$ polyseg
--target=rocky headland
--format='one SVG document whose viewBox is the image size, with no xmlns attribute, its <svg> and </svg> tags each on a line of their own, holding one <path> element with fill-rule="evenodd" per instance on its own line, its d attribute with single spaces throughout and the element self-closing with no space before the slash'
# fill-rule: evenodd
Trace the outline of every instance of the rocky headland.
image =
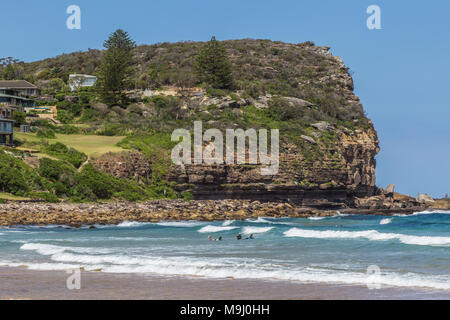
<svg viewBox="0 0 450 320">
<path fill-rule="evenodd" d="M 422 203 L 415 201 L 409 202 L 399 199 L 397 194 L 394 199 L 381 195 L 374 198 L 359 199 L 360 206 L 352 208 L 348 207 L 339 209 L 320 209 L 302 206 L 294 202 L 261 202 L 257 200 L 195 200 L 191 201 L 175 200 L 161 200 L 142 203 L 119 202 L 84 204 L 74 204 L 66 203 L 54 204 L 30 202 L 12 202 L 0 205 L 0 226 L 21 226 L 34 225 L 38 226 L 51 225 L 61 225 L 75 227 L 119 224 L 127 221 L 150 222 L 192 220 L 205 221 L 239 220 L 262 217 L 295 217 L 302 218 L 335 216 L 341 214 L 366 214 L 389 215 L 400 213 L 405 214 L 411 214 L 418 211 L 438 209 L 450 210 L 450 200 L 434 203 Z M 378 203 L 383 196 L 384 201 Z"/>
<path fill-rule="evenodd" d="M 194 59 L 204 43 L 190 42 L 136 47 L 137 59 L 135 89 L 128 92 L 132 105 L 108 107 L 93 97 L 89 99 L 75 93 L 58 102 L 68 111 L 79 101 L 85 101 L 81 108 L 91 116 L 84 117 L 86 134 L 122 134 L 128 136 L 119 144 L 125 151 L 89 158 L 87 162 L 97 170 L 122 181 L 132 181 L 143 189 L 148 188 L 168 188 L 179 196 L 188 193 L 193 201 L 167 200 L 134 203 L 117 201 L 127 192 L 96 192 L 95 179 L 83 174 L 83 168 L 68 170 L 65 155 L 56 154 L 60 163 L 50 163 L 63 172 L 57 175 L 53 170 L 42 170 L 42 161 L 22 156 L 10 161 L 11 165 L 23 171 L 22 177 L 34 177 L 23 183 L 67 202 L 52 204 L 33 202 L 10 202 L 0 205 L 0 225 L 46 225 L 50 224 L 76 226 L 102 224 L 116 224 L 126 221 L 155 222 L 163 220 L 208 220 L 243 219 L 255 217 L 302 217 L 335 215 L 339 212 L 373 214 L 411 213 L 428 209 L 449 209 L 449 199 L 437 201 L 426 195 L 420 195 L 416 198 L 396 193 L 392 185 L 384 190 L 376 186 L 376 156 L 380 150 L 378 136 L 372 122 L 366 116 L 361 102 L 354 92 L 352 73 L 339 57 L 332 55 L 328 47 L 317 46 L 310 42 L 295 44 L 245 39 L 222 42 L 233 66 L 234 87 L 228 90 L 206 90 L 194 77 Z M 183 128 L 191 131 L 194 121 L 203 121 L 204 129 L 261 129 L 276 128 L 280 130 L 280 165 L 277 173 L 269 176 L 261 175 L 261 165 L 174 165 L 170 160 L 171 149 L 170 136 L 174 129 Z M 93 74 L 96 69 L 85 67 L 98 65 L 103 54 L 100 50 L 66 55 L 25 65 L 26 73 L 44 79 L 43 68 L 60 68 L 61 72 L 72 72 L 70 65 L 78 65 L 80 60 L 93 62 L 83 64 L 80 73 Z M 98 201 L 91 204 L 71 204 L 80 201 Z M 38 82 L 42 88 L 49 84 L 49 79 Z M 40 178 L 48 179 L 36 186 Z M 104 132 L 114 126 L 114 132 Z M 157 184 L 163 180 L 163 187 Z"/>
</svg>

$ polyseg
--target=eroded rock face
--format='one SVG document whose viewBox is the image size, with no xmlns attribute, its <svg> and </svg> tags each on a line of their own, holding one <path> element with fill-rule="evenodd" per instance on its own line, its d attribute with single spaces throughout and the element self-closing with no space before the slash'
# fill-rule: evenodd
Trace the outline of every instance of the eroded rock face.
<svg viewBox="0 0 450 320">
<path fill-rule="evenodd" d="M 410 209 L 413 211 L 418 211 L 423 210 L 424 206 L 414 198 L 410 196 L 397 193 L 394 192 L 391 197 L 390 194 L 382 194 L 375 196 L 363 198 L 358 198 L 355 202 L 355 206 L 360 209 L 365 209 L 378 210 L 382 209 L 396 211 L 394 210 L 406 209 Z"/>
<path fill-rule="evenodd" d="M 107 154 L 98 159 L 91 161 L 96 169 L 109 173 L 119 178 L 135 179 L 140 182 L 148 182 L 152 175 L 152 170 L 150 161 L 144 157 L 140 152 L 125 152 L 124 153 L 114 154 Z"/>
<path fill-rule="evenodd" d="M 435 201 L 430 195 L 426 194 L 418 194 L 417 201 L 421 203 L 434 203 Z"/>
<path fill-rule="evenodd" d="M 369 130 L 356 132 L 355 134 L 351 134 L 341 133 L 341 140 L 342 144 L 341 151 L 346 163 L 346 167 L 348 172 L 348 178 L 346 184 L 353 186 L 361 186 L 359 185 L 375 187 L 376 183 L 375 169 L 376 167 L 376 161 L 375 157 L 380 150 L 379 147 L 379 142 L 376 131 L 371 127 Z"/>
<path fill-rule="evenodd" d="M 278 200 L 290 200 L 307 206 L 319 208 L 343 208 L 354 205 L 355 197 L 361 198 L 374 195 L 377 191 L 375 173 L 375 155 L 379 152 L 378 139 L 375 130 L 371 129 L 365 132 L 351 133 L 339 132 L 339 145 L 332 148 L 323 150 L 320 158 L 310 161 L 294 146 L 284 145 L 280 151 L 280 166 L 279 171 L 276 175 L 270 176 L 261 175 L 261 165 L 186 165 L 173 168 L 172 172 L 168 175 L 168 179 L 182 186 L 180 190 L 190 189 L 197 199 L 254 199 L 267 201 Z"/>
</svg>

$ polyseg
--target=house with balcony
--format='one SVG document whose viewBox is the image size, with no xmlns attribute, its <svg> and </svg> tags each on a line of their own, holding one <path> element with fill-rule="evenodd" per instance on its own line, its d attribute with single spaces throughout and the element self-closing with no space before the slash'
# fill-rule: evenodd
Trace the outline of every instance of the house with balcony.
<svg viewBox="0 0 450 320">
<path fill-rule="evenodd" d="M 1 106 L 20 111 L 24 111 L 25 108 L 34 106 L 34 101 L 26 96 L 23 95 L 25 89 L 18 89 L 13 87 L 15 86 L 10 86 L 6 84 L 7 81 L 0 81 L 0 108 Z"/>
<path fill-rule="evenodd" d="M 14 126 L 13 113 L 16 111 L 23 111 L 27 108 L 34 106 L 34 101 L 30 98 L 40 95 L 40 90 L 32 84 L 24 80 L 0 80 L 0 145 L 4 145 L 13 146 L 14 130 Z"/>
<path fill-rule="evenodd" d="M 10 94 L 20 96 L 25 98 L 29 98 L 36 97 L 40 95 L 40 89 L 36 86 L 25 80 L 0 80 L 0 93 L 6 94 L 9 92 Z"/>
<path fill-rule="evenodd" d="M 71 91 L 75 91 L 83 87 L 93 87 L 96 83 L 98 79 L 96 76 L 81 74 L 70 74 L 69 77 L 69 85 L 71 89 Z"/>
<path fill-rule="evenodd" d="M 13 146 L 14 126 L 14 120 L 12 120 L 12 115 L 14 111 L 14 109 L 6 106 L 4 105 L 0 105 L 0 145 L 2 145 Z"/>
</svg>

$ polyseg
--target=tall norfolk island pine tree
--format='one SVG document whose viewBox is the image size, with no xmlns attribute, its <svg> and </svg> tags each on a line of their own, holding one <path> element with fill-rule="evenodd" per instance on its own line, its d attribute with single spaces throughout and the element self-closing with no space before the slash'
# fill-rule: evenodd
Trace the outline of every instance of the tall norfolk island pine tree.
<svg viewBox="0 0 450 320">
<path fill-rule="evenodd" d="M 220 43 L 214 37 L 202 48 L 195 61 L 195 67 L 196 73 L 199 79 L 213 88 L 220 89 L 231 89 L 233 85 L 232 66 L 227 54 L 225 47 Z"/>
<path fill-rule="evenodd" d="M 132 73 L 132 66 L 134 62 L 133 50 L 136 46 L 135 42 L 132 41 L 128 33 L 120 29 L 111 34 L 104 44 L 106 51 L 101 64 L 99 72 L 98 87 L 100 95 L 104 103 L 108 105 L 123 104 L 125 100 L 124 90 L 128 88 L 130 83 L 129 79 Z"/>
</svg>

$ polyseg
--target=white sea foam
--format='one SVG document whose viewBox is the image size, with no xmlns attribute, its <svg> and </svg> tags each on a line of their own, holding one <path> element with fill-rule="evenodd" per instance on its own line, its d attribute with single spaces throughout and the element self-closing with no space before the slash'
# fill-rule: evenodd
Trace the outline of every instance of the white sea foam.
<svg viewBox="0 0 450 320">
<path fill-rule="evenodd" d="M 138 227 L 150 224 L 148 223 L 142 222 L 130 221 L 126 221 L 121 223 L 116 227 Z"/>
<path fill-rule="evenodd" d="M 34 251 L 42 255 L 52 255 L 62 253 L 66 251 L 70 251 L 78 253 L 101 254 L 107 254 L 113 252 L 111 249 L 103 248 L 99 248 L 77 247 L 69 247 L 38 243 L 25 243 L 20 248 L 21 250 L 30 251 Z"/>
<path fill-rule="evenodd" d="M 126 272 L 139 273 L 154 273 L 168 275 L 200 276 L 211 278 L 259 279 L 270 280 L 283 280 L 305 282 L 318 282 L 367 285 L 368 277 L 365 272 L 330 272 L 330 270 L 295 270 L 275 269 L 262 265 L 260 267 L 245 265 L 245 268 L 238 266 L 224 266 L 218 269 L 205 265 L 201 268 L 191 267 L 170 266 L 163 269 L 152 266 L 134 266 L 130 267 L 118 266 L 105 267 L 104 272 L 122 273 Z M 445 280 L 438 277 L 421 277 L 415 274 L 401 275 L 393 273 L 379 276 L 378 283 L 382 285 L 405 287 L 422 287 L 447 290 L 450 290 L 449 278 Z"/>
<path fill-rule="evenodd" d="M 243 229 L 243 233 L 246 234 L 259 234 L 268 232 L 274 229 L 274 227 L 244 227 Z"/>
<path fill-rule="evenodd" d="M 393 219 L 391 218 L 384 218 L 386 219 L 382 219 L 380 222 L 380 225 L 386 225 L 391 223 Z"/>
<path fill-rule="evenodd" d="M 256 219 L 252 218 L 246 219 L 246 222 L 255 223 L 260 223 L 276 225 L 296 225 L 295 223 L 289 222 L 283 222 L 278 220 L 274 221 L 268 220 L 265 218 L 259 217 Z"/>
<path fill-rule="evenodd" d="M 222 226 L 229 226 L 235 222 L 235 220 L 227 220 L 223 222 Z"/>
<path fill-rule="evenodd" d="M 429 210 L 425 210 L 427 211 L 417 212 L 412 214 L 413 216 L 422 215 L 439 214 L 450 214 L 450 210 L 435 210 L 431 211 Z"/>
<path fill-rule="evenodd" d="M 293 228 L 283 233 L 287 237 L 317 238 L 320 239 L 335 239 L 337 238 L 346 239 L 365 238 L 369 240 L 376 241 L 398 240 L 404 244 L 417 245 L 442 246 L 450 246 L 450 237 L 426 236 L 418 236 L 390 233 L 381 233 L 375 230 L 359 231 L 338 231 L 328 230 L 324 231 L 308 230 L 296 228 Z"/>
<path fill-rule="evenodd" d="M 168 227 L 194 227 L 199 226 L 204 224 L 204 223 L 196 221 L 169 221 L 165 222 L 162 222 L 156 223 L 156 225 Z"/>
<path fill-rule="evenodd" d="M 273 222 L 266 219 L 262 217 L 259 217 L 255 219 L 254 218 L 250 218 L 246 219 L 247 222 L 256 223 L 269 223 L 267 224 L 273 223 Z"/>
<path fill-rule="evenodd" d="M 219 226 L 207 225 L 200 229 L 198 232 L 203 233 L 214 233 L 218 232 L 229 231 L 235 229 L 239 228 L 238 227 L 228 226 Z"/>
<path fill-rule="evenodd" d="M 211 278 L 259 279 L 270 280 L 283 280 L 305 282 L 319 282 L 361 285 L 367 284 L 368 277 L 365 271 L 339 271 L 320 268 L 305 268 L 287 269 L 277 265 L 255 261 L 250 263 L 243 261 L 239 263 L 218 259 L 216 263 L 212 263 L 208 260 L 197 260 L 186 257 L 173 258 L 151 257 L 143 258 L 120 256 L 108 256 L 98 257 L 86 255 L 58 254 L 52 256 L 53 263 L 0 263 L 0 265 L 15 266 L 25 266 L 33 270 L 59 270 L 76 269 L 82 267 L 86 270 L 101 270 L 108 273 L 150 273 L 164 275 L 197 276 Z M 450 290 L 450 280 L 448 276 L 423 276 L 411 273 L 406 274 L 388 273 L 382 273 L 377 282 L 382 285 L 405 287 L 421 287 L 446 290 Z"/>
<path fill-rule="evenodd" d="M 327 217 L 310 217 L 307 219 L 316 221 L 325 219 Z"/>
<path fill-rule="evenodd" d="M 302 268 L 297 266 L 281 264 L 259 259 L 218 258 L 213 260 L 204 258 L 182 257 L 167 257 L 144 255 L 134 255 L 127 253 L 117 254 L 95 255 L 83 253 L 82 254 L 67 252 L 86 251 L 79 248 L 71 248 L 37 244 L 22 245 L 22 250 L 34 250 L 45 255 L 50 255 L 51 262 L 10 262 L 0 261 L 0 266 L 8 266 L 15 267 L 24 266 L 33 270 L 68 270 L 82 267 L 86 270 L 100 270 L 111 273 L 151 273 L 165 275 L 198 276 L 212 278 L 260 279 L 269 280 L 284 280 L 306 282 L 320 282 L 350 284 L 365 284 L 368 279 L 365 270 L 356 271 L 330 270 L 326 266 L 306 267 Z M 450 278 L 446 276 L 426 276 L 410 273 L 406 274 L 388 273 L 382 273 L 379 278 L 380 285 L 408 287 L 425 287 L 437 289 L 450 290 Z"/>
</svg>

